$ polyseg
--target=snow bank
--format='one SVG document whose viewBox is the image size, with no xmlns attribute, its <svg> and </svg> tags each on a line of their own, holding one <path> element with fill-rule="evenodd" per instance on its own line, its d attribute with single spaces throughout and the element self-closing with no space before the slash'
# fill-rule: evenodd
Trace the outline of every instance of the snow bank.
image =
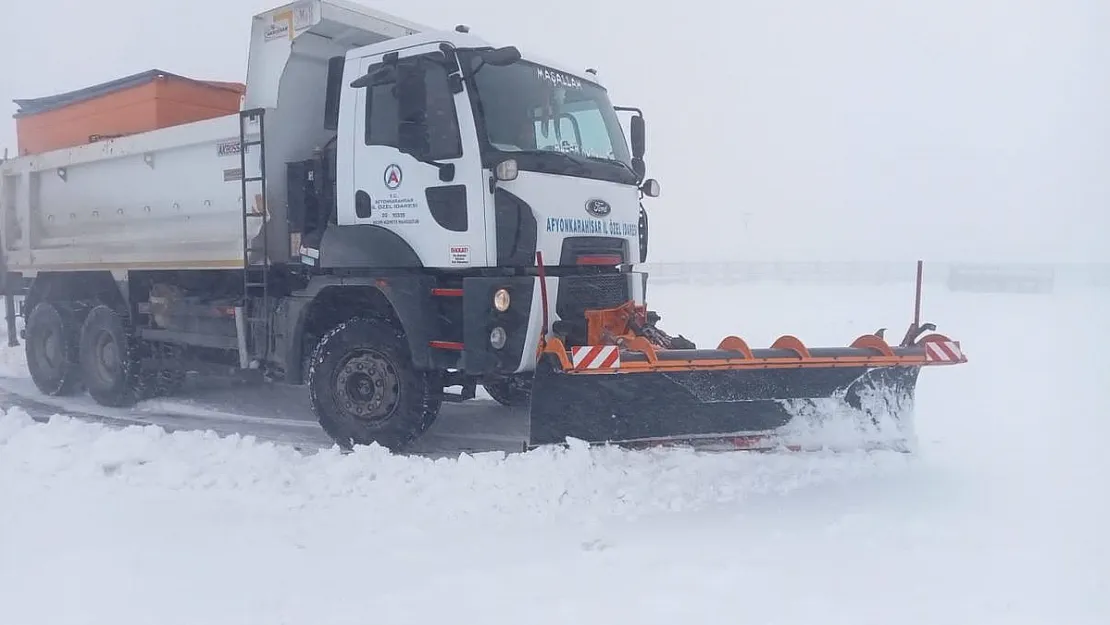
<svg viewBox="0 0 1110 625">
<path fill-rule="evenodd" d="M 0 474 L 12 482 L 45 483 L 91 487 L 113 484 L 129 488 L 245 492 L 261 497 L 288 497 L 320 505 L 336 500 L 364 499 L 367 503 L 388 502 L 389 515 L 398 519 L 477 519 L 484 525 L 503 521 L 514 524 L 522 517 L 581 519 L 583 515 L 636 517 L 659 512 L 693 510 L 767 494 L 785 493 L 830 481 L 842 481 L 883 471 L 907 469 L 910 458 L 898 453 L 814 453 L 801 456 L 697 453 L 689 450 L 629 451 L 581 444 L 520 454 L 488 453 L 436 459 L 395 455 L 375 445 L 343 455 L 334 448 L 310 454 L 240 436 L 219 437 L 211 432 L 183 431 L 168 433 L 156 426 L 112 428 L 58 415 L 45 424 L 37 423 L 16 407 L 0 418 Z"/>
<path fill-rule="evenodd" d="M 579 446 L 513 455 L 490 453 L 435 460 L 392 455 L 376 447 L 345 455 L 329 450 L 308 454 L 246 438 L 199 432 L 168 433 L 154 426 L 117 429 L 60 416 L 40 424 L 13 408 L 0 418 L 0 619 L 7 623 L 148 623 L 156 612 L 158 623 L 413 623 L 447 619 L 517 622 L 532 606 L 544 612 L 527 617 L 529 622 L 612 622 L 595 611 L 612 610 L 614 615 L 646 612 L 637 622 L 664 622 L 687 613 L 688 588 L 662 605 L 655 589 L 637 590 L 634 575 L 649 586 L 682 570 L 676 583 L 720 593 L 711 565 L 696 579 L 691 565 L 643 548 L 660 540 L 671 547 L 699 539 L 700 530 L 681 526 L 690 513 L 733 516 L 742 511 L 772 515 L 795 494 L 823 485 L 849 489 L 853 483 L 912 472 L 912 459 L 894 453 L 785 457 L 667 451 L 632 452 Z M 658 538 L 645 538 L 641 532 L 660 522 L 667 528 Z"/>
<path fill-rule="evenodd" d="M 922 458 L 890 452 L 798 455 L 704 454 L 677 450 L 636 452 L 579 446 L 514 455 L 493 453 L 438 460 L 398 456 L 370 447 L 345 456 L 329 450 L 308 454 L 246 438 L 145 427 L 113 428 L 58 416 L 44 425 L 11 408 L 0 420 L 0 620 L 6 623 L 205 623 L 422 623 L 447 621 L 497 623 L 737 623 L 938 623 L 951 619 L 979 623 L 1094 623 L 1105 603 L 1093 556 L 1077 551 L 1073 539 L 1045 534 L 1047 518 L 994 493 Z M 1072 536 L 1091 536 L 1092 523 L 1065 522 Z"/>
<path fill-rule="evenodd" d="M 1002 298 L 939 294 L 926 298 L 926 317 L 965 344 L 969 365 L 922 373 L 917 408 L 919 451 L 799 455 L 705 454 L 677 450 L 633 452 L 581 446 L 511 455 L 489 453 L 442 459 L 396 456 L 372 447 L 344 456 L 331 449 L 309 454 L 247 437 L 149 427 L 114 428 L 60 416 L 38 424 L 16 407 L 0 414 L 0 623 L 15 625 L 109 623 L 116 625 L 424 623 L 674 623 L 916 624 L 1095 625 L 1110 622 L 1110 499 L 1105 494 L 1110 458 L 1102 449 L 1110 433 L 1106 364 L 1097 356 L 1110 348 L 1105 296 Z M 707 300 L 715 293 L 679 288 L 654 290 L 668 326 L 707 343 L 736 332 L 763 346 L 782 332 L 795 332 L 808 343 L 839 344 L 904 316 L 901 306 L 878 310 L 900 294 L 873 289 L 810 289 L 760 295 L 777 306 L 774 314 L 736 305 L 744 319 L 714 318 L 700 324 L 679 304 Z M 821 302 L 822 318 L 814 323 L 813 302 Z"/>
</svg>

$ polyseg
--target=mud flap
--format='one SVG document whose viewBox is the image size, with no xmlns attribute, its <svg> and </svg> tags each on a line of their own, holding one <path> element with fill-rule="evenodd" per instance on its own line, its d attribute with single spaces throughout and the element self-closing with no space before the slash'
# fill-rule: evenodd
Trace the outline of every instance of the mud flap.
<svg viewBox="0 0 1110 625">
<path fill-rule="evenodd" d="M 568 437 L 595 443 L 609 443 L 633 446 L 644 443 L 712 443 L 761 437 L 792 429 L 786 426 L 821 427 L 825 419 L 849 420 L 862 427 L 902 421 L 911 409 L 919 366 L 878 367 L 863 366 L 751 368 L 702 368 L 693 365 L 683 369 L 591 372 L 565 369 L 552 354 L 544 354 L 537 364 L 531 399 L 529 447 L 564 443 Z"/>
</svg>

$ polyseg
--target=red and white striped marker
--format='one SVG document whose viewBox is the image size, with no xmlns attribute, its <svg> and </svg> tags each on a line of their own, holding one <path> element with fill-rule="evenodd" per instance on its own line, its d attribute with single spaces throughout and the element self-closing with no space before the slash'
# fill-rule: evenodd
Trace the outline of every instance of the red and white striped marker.
<svg viewBox="0 0 1110 625">
<path fill-rule="evenodd" d="M 962 362 L 965 358 L 958 343 L 953 341 L 930 341 L 924 343 L 926 351 L 926 360 L 930 362 Z"/>
<path fill-rule="evenodd" d="M 594 346 L 572 347 L 571 352 L 571 357 L 573 368 L 579 370 L 620 369 L 620 355 L 618 346 L 608 345 Z"/>
</svg>

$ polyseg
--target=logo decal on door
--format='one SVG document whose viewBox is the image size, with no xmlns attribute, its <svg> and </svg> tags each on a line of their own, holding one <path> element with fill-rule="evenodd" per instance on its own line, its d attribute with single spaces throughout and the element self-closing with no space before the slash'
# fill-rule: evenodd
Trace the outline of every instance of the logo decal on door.
<svg viewBox="0 0 1110 625">
<path fill-rule="evenodd" d="M 391 164 L 385 169 L 383 178 L 385 186 L 390 190 L 396 190 L 401 185 L 402 179 L 402 170 L 397 164 Z"/>
</svg>

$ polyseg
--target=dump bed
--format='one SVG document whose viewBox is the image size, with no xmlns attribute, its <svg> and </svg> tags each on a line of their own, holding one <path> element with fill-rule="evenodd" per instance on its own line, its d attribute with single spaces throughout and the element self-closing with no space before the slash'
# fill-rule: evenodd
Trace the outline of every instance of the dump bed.
<svg viewBox="0 0 1110 625">
<path fill-rule="evenodd" d="M 268 210 L 267 247 L 272 262 L 288 261 L 298 247 L 295 233 L 289 231 L 286 219 L 286 163 L 306 160 L 335 136 L 323 126 L 327 60 L 356 48 L 422 32 L 426 28 L 342 0 L 303 0 L 256 15 L 252 23 L 243 109 L 264 109 L 265 141 L 246 150 L 246 176 L 259 176 L 259 156 L 264 150 L 267 167 L 265 189 L 257 182 L 248 183 L 247 202 L 242 201 L 239 112 L 186 123 L 140 132 L 23 156 L 0 164 L 0 240 L 8 271 L 33 275 L 39 271 L 241 268 L 244 254 L 243 209 L 252 214 L 265 201 Z M 247 235 L 254 250 L 259 249 L 261 219 L 248 219 Z M 259 139 L 258 119 L 246 126 L 248 142 Z"/>
<path fill-rule="evenodd" d="M 55 270 L 170 268 L 233 268 L 243 266 L 238 114 L 11 160 L 0 166 L 0 200 L 5 218 L 2 229 L 8 271 L 30 273 Z"/>
</svg>

